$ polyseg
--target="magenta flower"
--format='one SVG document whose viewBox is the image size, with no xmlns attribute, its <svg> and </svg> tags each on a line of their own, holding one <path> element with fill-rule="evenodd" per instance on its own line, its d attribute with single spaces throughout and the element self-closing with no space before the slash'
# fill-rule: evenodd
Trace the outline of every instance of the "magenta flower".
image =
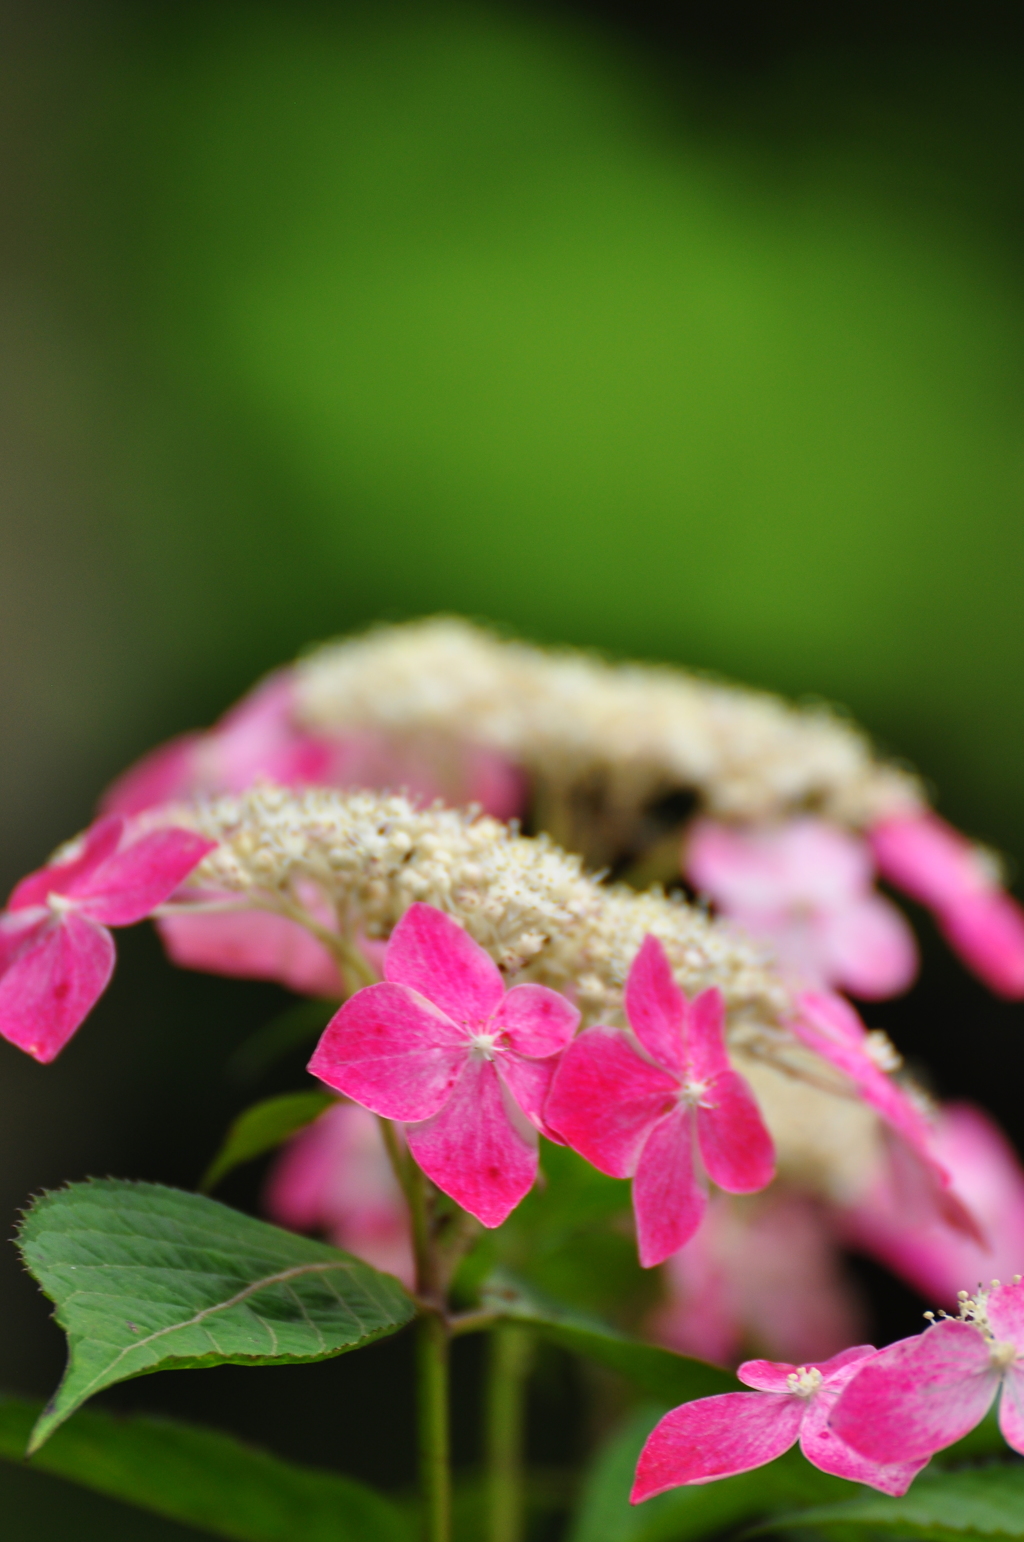
<svg viewBox="0 0 1024 1542">
<path fill-rule="evenodd" d="M 896 1495 L 904 1493 L 928 1457 L 897 1462 L 867 1458 L 843 1442 L 829 1426 L 829 1416 L 840 1394 L 864 1360 L 876 1353 L 871 1346 L 852 1347 L 821 1363 L 803 1366 L 759 1360 L 744 1362 L 737 1373 L 740 1380 L 757 1391 L 728 1393 L 687 1403 L 669 1412 L 655 1427 L 640 1454 L 631 1500 L 635 1504 L 673 1487 L 702 1484 L 757 1468 L 779 1457 L 799 1440 L 804 1457 L 821 1470 Z"/>
<path fill-rule="evenodd" d="M 684 848 L 685 872 L 692 883 L 712 899 L 719 911 L 752 937 L 768 944 L 779 962 L 807 987 L 838 987 L 865 998 L 885 998 L 908 988 L 917 970 L 917 951 L 912 931 L 902 914 L 873 888 L 872 858 L 864 843 L 851 834 L 813 817 L 800 817 L 780 826 L 737 828 L 702 819 L 691 828 Z"/>
<path fill-rule="evenodd" d="M 392 933 L 384 957 L 385 982 L 359 990 L 330 1021 L 308 1069 L 329 1086 L 385 1118 L 406 1122 L 406 1138 L 417 1163 L 436 1185 L 489 1228 L 500 1224 L 531 1188 L 537 1172 L 537 1131 L 545 1128 L 542 1112 L 557 1058 L 580 1021 L 578 1011 L 558 992 L 530 983 L 507 991 L 495 962 L 452 919 L 432 906 L 412 904 Z"/>
<path fill-rule="evenodd" d="M 983 1418 L 1001 1388 L 999 1423 L 1004 1438 L 1013 1449 L 1024 1454 L 1024 1286 L 1017 1279 L 1012 1285 L 994 1285 L 971 1299 L 962 1293 L 961 1319 L 943 1318 L 916 1336 L 892 1344 L 872 1358 L 850 1382 L 832 1412 L 831 1425 L 836 1434 L 869 1460 L 920 1461 L 961 1439 Z"/>
<path fill-rule="evenodd" d="M 299 1231 L 324 1230 L 332 1243 L 355 1254 L 376 1268 L 397 1276 L 410 1289 L 414 1282 L 414 1265 L 407 1208 L 387 1156 L 376 1117 L 356 1104 L 339 1102 L 290 1141 L 270 1171 L 264 1198 L 266 1212 L 280 1224 Z"/>
<path fill-rule="evenodd" d="M 215 843 L 184 829 L 166 828 L 138 836 L 124 817 L 112 816 L 98 820 L 73 846 L 52 863 L 23 879 L 15 888 L 0 919 L 0 1034 L 42 1062 L 51 1061 L 79 1026 L 109 982 L 116 956 L 108 928 L 133 924 L 148 915 L 170 895 Z"/>
<path fill-rule="evenodd" d="M 632 1033 L 606 1027 L 591 1028 L 577 1038 L 562 1057 L 544 1112 L 550 1126 L 597 1168 L 615 1177 L 632 1177 L 640 1263 L 647 1268 L 662 1262 L 696 1232 L 708 1202 L 697 1164 L 697 1152 L 708 1175 L 722 1190 L 747 1194 L 767 1186 L 774 1174 L 774 1148 L 748 1084 L 731 1068 L 724 1044 L 724 1003 L 717 989 L 705 990 L 690 1004 L 676 983 L 661 943 L 648 935 L 633 962 L 625 988 L 625 1006 Z"/>
<path fill-rule="evenodd" d="M 936 1158 L 949 1173 L 954 1189 L 977 1219 L 988 1246 L 948 1226 L 934 1210 L 921 1215 L 909 1214 L 905 1195 L 889 1167 L 883 1167 L 862 1194 L 839 1214 L 838 1223 L 845 1241 L 880 1260 L 927 1298 L 947 1307 L 954 1308 L 960 1283 L 997 1274 L 1010 1277 L 1024 1261 L 1024 1171 L 1014 1150 L 994 1122 L 980 1110 L 965 1104 L 953 1104 L 940 1111 L 932 1139 Z"/>
<path fill-rule="evenodd" d="M 894 817 L 877 824 L 869 834 L 879 869 L 885 878 L 931 909 L 951 946 L 991 989 L 1014 1000 L 1024 997 L 1024 910 L 1001 886 L 996 862 L 934 813 L 923 812 Z"/>
</svg>

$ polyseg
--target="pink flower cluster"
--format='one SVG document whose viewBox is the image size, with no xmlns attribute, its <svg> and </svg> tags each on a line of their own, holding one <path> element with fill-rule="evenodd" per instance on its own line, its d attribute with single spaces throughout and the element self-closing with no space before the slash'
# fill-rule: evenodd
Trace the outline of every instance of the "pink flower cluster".
<svg viewBox="0 0 1024 1542">
<path fill-rule="evenodd" d="M 824 1362 L 802 1365 L 749 1360 L 739 1368 L 739 1378 L 754 1392 L 729 1393 L 685 1404 L 666 1415 L 653 1430 L 639 1458 L 632 1498 L 636 1503 L 675 1486 L 704 1483 L 756 1468 L 782 1454 L 798 1440 L 806 1458 L 824 1471 L 870 1485 L 888 1494 L 901 1494 L 932 1455 L 964 1437 L 983 1418 L 1000 1392 L 999 1423 L 1005 1440 L 1016 1451 L 1024 1454 L 1024 1287 L 1018 1275 L 1010 1286 L 996 1282 L 972 1298 L 961 1292 L 961 1316 L 934 1321 L 923 1333 L 876 1351 L 870 1345 L 848 1349 Z"/>
</svg>

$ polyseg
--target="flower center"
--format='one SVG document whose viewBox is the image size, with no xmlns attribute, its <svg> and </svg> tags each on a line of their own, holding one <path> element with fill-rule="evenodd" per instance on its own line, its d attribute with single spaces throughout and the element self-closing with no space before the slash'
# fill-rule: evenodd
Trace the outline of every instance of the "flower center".
<svg viewBox="0 0 1024 1542">
<path fill-rule="evenodd" d="M 1016 1361 L 1018 1353 L 1017 1346 L 1010 1341 L 993 1341 L 989 1347 L 990 1361 L 993 1367 L 1001 1371 L 1005 1371 Z"/>
<path fill-rule="evenodd" d="M 699 1081 L 692 1079 L 688 1079 L 680 1085 L 679 1101 L 691 1107 L 713 1107 L 714 1105 L 708 1101 L 706 1095 L 709 1089 L 710 1083 L 705 1081 Z"/>
<path fill-rule="evenodd" d="M 46 899 L 46 904 L 51 913 L 57 916 L 65 915 L 76 908 L 76 901 L 68 896 L 54 892 L 49 892 Z"/>
<path fill-rule="evenodd" d="M 791 1394 L 808 1399 L 815 1394 L 822 1385 L 823 1379 L 821 1371 L 817 1368 L 799 1367 L 796 1371 L 788 1374 L 787 1379 L 787 1385 Z"/>
<path fill-rule="evenodd" d="M 470 1050 L 474 1058 L 479 1060 L 492 1061 L 496 1054 L 503 1052 L 498 1043 L 499 1034 L 477 1032 L 470 1035 Z"/>
</svg>

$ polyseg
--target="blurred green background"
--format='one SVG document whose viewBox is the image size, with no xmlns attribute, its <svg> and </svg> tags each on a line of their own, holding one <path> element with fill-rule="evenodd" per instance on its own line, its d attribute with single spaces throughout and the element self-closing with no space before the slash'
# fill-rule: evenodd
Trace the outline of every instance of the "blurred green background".
<svg viewBox="0 0 1024 1542">
<path fill-rule="evenodd" d="M 211 719 L 261 671 L 315 639 L 378 619 L 457 609 L 544 638 L 681 661 L 783 690 L 843 702 L 885 743 L 935 778 L 945 812 L 990 842 L 1024 854 L 1024 663 L 1019 616 L 1024 563 L 1024 134 L 1019 47 L 993 11 L 951 7 L 900 31 L 883 10 L 767 26 L 734 9 L 711 32 L 681 8 L 498 5 L 43 4 L 0 7 L 0 648 L 0 864 L 7 884 L 85 820 L 104 781 L 159 736 Z M 57 1066 L 43 1071 L 0 1044 L 0 1197 L 9 1216 L 32 1188 L 96 1170 L 192 1182 L 237 1094 L 204 1076 L 279 1000 L 270 989 L 172 976 L 149 939 L 131 937 L 113 993 Z M 945 963 L 895 1032 L 929 1053 L 941 1004 L 948 1048 L 932 1056 L 943 1092 L 973 1091 L 1012 1119 L 1021 1008 L 997 1008 Z M 0 1382 L 46 1392 L 61 1358 L 33 1292 L 7 1259 L 0 1293 Z M 963 1015 L 990 1028 L 991 1059 L 964 1069 L 958 1056 Z M 185 1535 L 132 1520 L 132 1537 Z M 100 1506 L 97 1537 L 116 1524 Z"/>
</svg>

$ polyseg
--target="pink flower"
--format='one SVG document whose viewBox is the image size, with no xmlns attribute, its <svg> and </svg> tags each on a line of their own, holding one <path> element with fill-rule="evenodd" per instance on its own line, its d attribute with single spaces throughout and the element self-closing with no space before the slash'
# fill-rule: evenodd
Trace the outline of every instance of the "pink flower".
<svg viewBox="0 0 1024 1542">
<path fill-rule="evenodd" d="M 640 1455 L 631 1500 L 634 1504 L 676 1486 L 701 1484 L 757 1468 L 780 1456 L 798 1441 L 805 1457 L 819 1469 L 895 1495 L 904 1493 L 927 1459 L 906 1459 L 898 1464 L 882 1458 L 868 1459 L 843 1442 L 829 1426 L 829 1416 L 837 1398 L 866 1358 L 875 1354 L 871 1345 L 847 1349 L 825 1362 L 798 1366 L 761 1360 L 746 1361 L 737 1371 L 740 1380 L 757 1391 L 723 1394 L 687 1403 L 671 1411 L 655 1426 Z"/>
<path fill-rule="evenodd" d="M 685 870 L 691 882 L 712 899 L 719 910 L 752 937 L 769 943 L 778 961 L 808 987 L 836 986 L 865 998 L 885 998 L 908 988 L 917 970 L 917 953 L 912 931 L 898 909 L 874 891 L 871 856 L 865 844 L 851 834 L 813 817 L 799 817 L 784 825 L 742 829 L 700 819 L 691 829 L 684 848 Z"/>
<path fill-rule="evenodd" d="M 537 1172 L 537 1129 L 544 1130 L 542 1111 L 557 1057 L 577 1027 L 579 1013 L 561 994 L 540 985 L 524 984 L 507 991 L 494 961 L 450 918 L 430 905 L 413 904 L 392 933 L 384 958 L 385 982 L 359 990 L 330 1021 L 308 1068 L 328 1085 L 385 1118 L 408 1122 L 406 1138 L 417 1163 L 436 1185 L 489 1228 L 500 1224 L 531 1188 Z"/>
<path fill-rule="evenodd" d="M 882 876 L 934 911 L 940 929 L 965 962 L 996 992 L 1013 999 L 1024 997 L 1024 909 L 1001 888 L 995 862 L 933 812 L 922 812 L 893 817 L 874 826 L 869 836 Z"/>
<path fill-rule="evenodd" d="M 819 1206 L 807 1196 L 774 1186 L 756 1199 L 737 1200 L 719 1193 L 711 1198 L 703 1225 L 687 1244 L 665 1262 L 664 1270 L 669 1299 L 648 1324 L 653 1338 L 679 1352 L 724 1365 L 735 1365 L 744 1347 L 760 1349 L 771 1356 L 804 1364 L 826 1360 L 857 1336 L 863 1325 L 860 1304 L 841 1267 L 835 1236 Z"/>
<path fill-rule="evenodd" d="M 879 1461 L 919 1461 L 964 1437 L 983 1417 L 1002 1388 L 998 1423 L 1005 1439 L 1014 1450 L 1024 1453 L 1024 1284 L 1001 1285 L 995 1283 L 972 1300 L 964 1295 L 961 1319 L 941 1319 L 917 1336 L 894 1343 L 878 1353 L 854 1377 L 833 1410 L 831 1421 L 835 1434 L 869 1459 Z"/>
<path fill-rule="evenodd" d="M 954 1189 L 977 1219 L 988 1246 L 949 1228 L 936 1214 L 912 1215 L 889 1168 L 876 1175 L 866 1192 L 840 1214 L 839 1224 L 847 1241 L 873 1255 L 927 1297 L 946 1307 L 954 1307 L 960 1282 L 985 1278 L 993 1274 L 1012 1275 L 1024 1262 L 1024 1171 L 1007 1139 L 988 1116 L 967 1104 L 952 1104 L 941 1111 L 932 1136 L 935 1155 L 949 1173 Z"/>
<path fill-rule="evenodd" d="M 662 1262 L 697 1232 L 707 1201 L 695 1160 L 697 1150 L 710 1179 L 730 1193 L 748 1193 L 765 1187 L 774 1175 L 774 1149 L 748 1085 L 730 1066 L 724 1044 L 724 1006 L 718 990 L 706 990 L 689 1004 L 676 983 L 661 943 L 648 935 L 632 965 L 625 989 L 625 1007 L 633 1033 L 605 1027 L 590 1028 L 577 1038 L 562 1057 L 544 1113 L 551 1127 L 598 1169 L 616 1177 L 632 1176 L 640 1262 L 646 1268 Z"/>
<path fill-rule="evenodd" d="M 172 827 L 137 836 L 123 816 L 102 818 L 54 862 L 23 879 L 14 890 L 0 921 L 0 1034 L 45 1064 L 53 1059 L 82 1022 L 108 984 L 114 965 L 115 951 L 108 927 L 134 924 L 160 905 L 215 844 L 192 832 Z"/>
<path fill-rule="evenodd" d="M 355 1254 L 376 1268 L 397 1276 L 407 1287 L 412 1288 L 415 1273 L 406 1206 L 383 1145 L 376 1117 L 357 1105 L 341 1101 L 291 1140 L 271 1170 L 265 1193 L 265 1208 L 274 1221 L 296 1230 L 324 1230 L 334 1244 Z"/>
</svg>

